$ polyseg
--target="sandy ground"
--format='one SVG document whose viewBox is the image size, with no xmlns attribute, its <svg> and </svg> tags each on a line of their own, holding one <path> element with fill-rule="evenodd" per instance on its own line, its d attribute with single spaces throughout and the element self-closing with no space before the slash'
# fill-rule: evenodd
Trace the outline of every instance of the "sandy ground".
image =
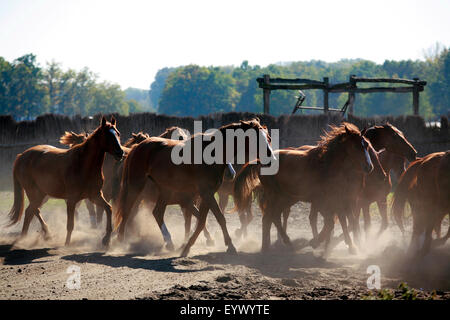
<svg viewBox="0 0 450 320">
<path fill-rule="evenodd" d="M 344 243 L 338 245 L 327 259 L 322 258 L 323 247 L 314 250 L 306 243 L 312 238 L 308 219 L 309 205 L 299 204 L 295 206 L 288 223 L 288 232 L 296 248 L 295 252 L 290 252 L 282 245 L 275 244 L 272 251 L 266 254 L 260 254 L 261 238 L 261 214 L 255 206 L 256 217 L 251 224 L 247 239 L 238 239 L 234 233 L 240 224 L 236 214 L 226 214 L 227 226 L 238 252 L 237 256 L 227 254 L 220 228 L 211 213 L 208 218 L 208 227 L 215 240 L 215 246 L 207 246 L 205 238 L 201 233 L 188 258 L 179 258 L 180 251 L 170 252 L 164 248 L 162 237 L 153 218 L 145 211 L 140 212 L 138 219 L 140 231 L 139 236 L 128 237 L 126 243 L 120 245 L 114 236 L 110 249 L 106 252 L 100 246 L 105 226 L 100 229 L 90 229 L 87 211 L 83 202 L 80 206 L 70 247 L 64 247 L 66 215 L 64 202 L 52 199 L 41 211 L 50 228 L 52 239 L 48 241 L 43 240 L 37 220 L 33 220 L 28 237 L 15 243 L 23 222 L 11 228 L 4 228 L 12 201 L 12 192 L 0 192 L 0 299 L 328 299 L 407 298 L 412 291 L 397 288 L 403 281 L 413 288 L 417 298 L 450 299 L 450 244 L 436 249 L 421 261 L 415 262 L 405 257 L 406 241 L 401 238 L 397 227 L 392 224 L 382 238 L 365 241 L 357 255 L 350 255 Z M 175 206 L 170 206 L 166 213 L 166 223 L 177 247 L 181 247 L 184 239 L 184 223 L 180 210 Z M 368 290 L 366 281 L 370 276 L 366 269 L 372 265 L 378 266 L 381 273 L 381 290 Z M 74 266 L 79 267 L 81 284 L 79 289 L 68 289 L 68 281 L 72 275 L 67 271 Z M 378 215 L 374 215 L 374 227 L 378 229 Z M 276 239 L 276 229 L 272 227 L 272 241 Z M 336 236 L 341 233 L 338 224 L 335 229 Z M 447 230 L 448 224 L 446 220 L 443 230 Z"/>
</svg>

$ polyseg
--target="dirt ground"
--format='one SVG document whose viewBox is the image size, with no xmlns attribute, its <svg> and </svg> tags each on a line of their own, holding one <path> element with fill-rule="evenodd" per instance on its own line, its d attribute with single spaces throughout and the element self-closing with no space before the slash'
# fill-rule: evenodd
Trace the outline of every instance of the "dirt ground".
<svg viewBox="0 0 450 320">
<path fill-rule="evenodd" d="M 28 237 L 15 243 L 24 221 L 10 228 L 5 227 L 13 196 L 11 192 L 0 192 L 0 299 L 343 299 L 405 299 L 415 297 L 421 299 L 450 299 L 450 244 L 436 249 L 421 261 L 414 262 L 405 256 L 407 241 L 401 238 L 397 227 L 391 223 L 388 231 L 379 239 L 370 238 L 361 246 L 357 255 L 350 255 L 343 242 L 334 248 L 327 259 L 322 258 L 323 247 L 314 250 L 306 244 L 312 237 L 308 221 L 309 205 L 299 204 L 294 207 L 288 222 L 288 232 L 296 248 L 295 252 L 289 251 L 282 245 L 274 244 L 272 251 L 266 254 L 260 254 L 261 238 L 261 212 L 255 207 L 256 215 L 250 226 L 248 238 L 240 239 L 234 233 L 240 224 L 237 214 L 226 214 L 227 226 L 238 252 L 235 256 L 227 254 L 221 230 L 211 213 L 208 218 L 208 227 L 215 241 L 215 246 L 207 246 L 205 238 L 201 233 L 188 258 L 179 258 L 180 251 L 170 252 L 164 248 L 162 237 L 153 218 L 146 211 L 141 211 L 138 216 L 140 235 L 128 236 L 126 243 L 118 243 L 114 236 L 110 249 L 105 252 L 100 245 L 105 225 L 98 229 L 90 229 L 88 214 L 83 202 L 79 208 L 71 245 L 64 248 L 66 215 L 64 201 L 52 200 L 44 206 L 41 211 L 50 228 L 52 239 L 48 241 L 43 240 L 37 220 L 33 220 Z M 166 224 L 178 249 L 184 243 L 184 224 L 181 212 L 177 206 L 170 206 L 166 213 Z M 378 266 L 381 274 L 381 290 L 368 290 L 367 281 L 371 274 L 367 273 L 367 267 L 373 265 Z M 71 275 L 68 271 L 73 266 L 80 267 L 80 288 L 69 289 L 67 282 Z M 375 230 L 379 225 L 378 215 L 374 209 L 373 222 Z M 272 242 L 276 239 L 276 229 L 272 227 Z M 341 234 L 340 226 L 336 224 L 335 235 Z M 407 287 L 399 288 L 401 282 L 407 283 Z M 448 223 L 446 219 L 443 230 L 447 231 Z"/>
</svg>

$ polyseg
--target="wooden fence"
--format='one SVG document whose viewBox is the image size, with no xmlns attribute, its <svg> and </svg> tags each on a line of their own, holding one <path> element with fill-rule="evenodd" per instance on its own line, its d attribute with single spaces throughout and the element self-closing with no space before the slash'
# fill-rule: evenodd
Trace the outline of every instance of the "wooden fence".
<svg viewBox="0 0 450 320">
<path fill-rule="evenodd" d="M 194 120 L 202 120 L 203 130 L 213 128 L 242 119 L 249 119 L 256 116 L 271 129 L 279 129 L 280 139 L 280 147 L 297 146 L 308 144 L 314 144 L 329 124 L 339 124 L 342 120 L 341 114 L 299 115 L 290 116 L 286 115 L 276 117 L 264 114 L 238 113 L 233 113 L 215 114 L 196 118 L 188 117 L 175 117 L 148 113 L 134 114 L 127 117 L 116 115 L 118 128 L 121 133 L 122 142 L 129 138 L 133 132 L 143 131 L 153 135 L 158 135 L 170 126 L 177 126 L 188 129 L 192 133 Z M 83 118 L 79 116 L 71 117 L 50 114 L 42 116 L 33 121 L 15 122 L 11 116 L 0 116 L 0 187 L 12 189 L 12 166 L 16 156 L 31 146 L 42 144 L 48 144 L 60 147 L 59 138 L 65 131 L 88 132 L 96 128 L 100 121 L 100 115 L 89 118 Z M 450 149 L 450 136 L 447 117 L 442 118 L 440 127 L 427 127 L 423 118 L 416 116 L 382 117 L 360 118 L 348 115 L 347 121 L 353 123 L 361 129 L 374 124 L 384 124 L 388 121 L 403 131 L 405 135 L 418 151 L 420 156 L 433 152 Z"/>
</svg>

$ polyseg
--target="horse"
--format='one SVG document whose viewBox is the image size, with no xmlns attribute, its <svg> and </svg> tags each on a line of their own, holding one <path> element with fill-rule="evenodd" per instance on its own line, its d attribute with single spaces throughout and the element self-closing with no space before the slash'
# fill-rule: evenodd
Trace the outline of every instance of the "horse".
<svg viewBox="0 0 450 320">
<path fill-rule="evenodd" d="M 166 199 L 168 205 L 175 204 L 180 205 L 185 221 L 185 241 L 189 237 L 191 226 L 192 215 L 198 218 L 198 210 L 192 202 L 189 196 L 179 192 L 177 193 L 172 193 L 171 197 Z M 157 202 L 160 193 L 156 184 L 150 179 L 148 179 L 142 192 L 137 200 L 135 205 L 132 209 L 127 221 L 131 224 L 138 211 L 138 206 L 142 201 L 150 212 L 152 212 Z M 185 141 L 188 137 L 183 129 L 175 126 L 167 129 L 158 137 L 170 139 L 173 137 L 178 137 Z M 116 178 L 114 183 L 115 187 L 113 197 L 113 203 L 117 200 L 118 193 L 120 188 L 120 179 L 122 175 L 124 162 L 121 162 L 116 171 Z M 167 228 L 161 227 L 161 231 L 164 239 L 169 250 L 173 250 L 174 246 L 171 239 L 171 236 Z M 203 232 L 207 241 L 207 245 L 212 246 L 214 242 L 205 225 Z M 148 135 L 147 138 L 151 138 Z"/>
<path fill-rule="evenodd" d="M 234 195 L 236 210 L 243 209 L 248 202 L 255 187 L 260 186 L 261 190 L 259 199 L 259 204 L 263 213 L 262 224 L 262 253 L 270 248 L 270 229 L 273 222 L 287 247 L 293 248 L 291 242 L 281 223 L 281 212 L 299 201 L 310 202 L 321 200 L 323 212 L 333 212 L 333 215 L 326 215 L 323 237 L 327 239 L 326 246 L 327 248 L 334 225 L 334 211 L 338 214 L 345 235 L 345 239 L 350 251 L 354 251 L 353 244 L 348 233 L 345 212 L 351 211 L 351 200 L 355 196 L 348 194 L 349 189 L 342 188 L 341 184 L 352 173 L 367 173 L 373 170 L 373 165 L 368 152 L 369 143 L 356 126 L 345 122 L 340 126 L 330 126 L 330 130 L 323 135 L 317 146 L 304 150 L 281 149 L 276 151 L 275 156 L 279 157 L 279 171 L 274 175 L 261 175 L 258 170 L 262 166 L 256 161 L 249 162 L 245 165 L 235 178 Z M 359 188 L 360 181 L 351 181 Z"/>
<path fill-rule="evenodd" d="M 113 188 L 113 183 L 116 173 L 116 163 L 123 163 L 120 161 L 116 161 L 113 156 L 106 153 L 102 168 L 104 179 L 102 190 L 104 198 L 109 202 L 112 198 Z M 86 133 L 77 134 L 72 131 L 70 132 L 66 131 L 60 138 L 59 142 L 64 145 L 68 145 L 70 148 L 83 142 L 90 136 Z M 96 228 L 102 221 L 103 213 L 103 207 L 97 207 L 97 211 L 95 208 L 93 203 L 86 199 L 85 203 L 89 213 L 92 228 Z M 135 144 L 139 143 L 149 137 L 149 135 L 140 131 L 138 134 L 132 133 L 132 137 L 123 144 L 122 147 L 125 156 L 131 147 Z"/>
<path fill-rule="evenodd" d="M 116 127 L 116 121 L 113 116 L 109 122 L 102 116 L 99 127 L 83 142 L 69 149 L 62 149 L 47 145 L 39 145 L 28 149 L 16 157 L 13 168 L 14 190 L 14 203 L 9 215 L 11 222 L 9 226 L 13 225 L 20 221 L 24 207 L 24 190 L 29 200 L 29 204 L 26 210 L 21 237 L 26 236 L 32 218 L 36 216 L 40 222 L 45 239 L 49 239 L 49 230 L 40 213 L 40 209 L 46 196 L 65 199 L 67 206 L 67 232 L 65 246 L 69 246 L 74 225 L 74 213 L 77 203 L 84 199 L 88 199 L 98 205 L 105 208 L 107 216 L 106 233 L 102 240 L 104 247 L 109 244 L 112 231 L 112 212 L 111 207 L 105 199 L 101 190 L 103 183 L 102 166 L 106 152 L 111 154 L 118 160 L 122 159 L 124 152 L 121 147 L 120 140 L 120 133 Z"/>
<path fill-rule="evenodd" d="M 415 249 L 418 247 L 417 256 L 425 256 L 430 250 L 432 242 L 432 232 L 436 225 L 440 224 L 445 215 L 450 214 L 450 151 L 438 152 L 430 154 L 411 163 L 400 178 L 397 188 L 394 194 L 393 207 L 393 215 L 402 233 L 405 233 L 402 218 L 406 201 L 410 203 L 411 211 L 413 218 L 413 230 L 410 243 L 408 250 L 408 254 L 414 254 Z M 450 225 L 446 236 L 437 239 L 436 244 L 444 244 L 450 237 Z M 420 247 L 420 236 L 424 234 L 424 241 L 422 247 Z"/>
<path fill-rule="evenodd" d="M 262 152 L 259 145 L 264 145 L 265 150 L 273 158 L 273 153 L 270 143 L 270 137 L 266 129 L 261 126 L 258 118 L 247 121 L 243 120 L 223 126 L 213 133 L 198 133 L 183 141 L 153 137 L 142 142 L 131 150 L 125 161 L 117 209 L 115 213 L 115 227 L 119 234 L 119 239 L 123 239 L 124 230 L 131 210 L 145 185 L 147 178 L 151 179 L 159 189 L 159 195 L 153 213 L 160 228 L 166 229 L 163 218 L 168 199 L 175 193 L 180 193 L 189 198 L 192 204 L 197 197 L 200 197 L 199 218 L 195 230 L 183 248 L 181 256 L 187 256 L 190 249 L 205 226 L 207 213 L 211 209 L 223 232 L 227 253 L 237 253 L 228 232 L 225 219 L 214 197 L 223 180 L 224 174 L 228 167 L 228 163 L 233 162 L 237 159 L 238 153 L 242 154 L 247 158 L 251 157 L 250 146 L 250 139 L 245 139 L 244 146 L 237 146 L 238 137 L 234 134 L 231 138 L 228 133 L 241 129 L 241 134 L 254 133 L 257 140 L 256 152 Z M 218 147 L 219 163 L 207 163 L 204 158 L 198 159 L 199 151 L 203 152 L 212 146 L 212 141 L 216 142 L 222 140 Z M 187 160 L 178 164 L 174 163 L 172 156 L 174 151 L 178 151 L 191 157 Z"/>
<path fill-rule="evenodd" d="M 375 150 L 379 151 L 378 155 L 382 166 L 387 175 L 385 179 L 380 179 L 380 176 L 377 177 L 375 171 L 368 175 L 365 180 L 364 188 L 359 196 L 355 213 L 358 220 L 362 209 L 364 220 L 365 233 L 367 237 L 371 226 L 371 220 L 369 208 L 371 203 L 376 202 L 382 219 L 380 228 L 377 234 L 380 235 L 388 228 L 387 201 L 387 196 L 392 188 L 390 176 L 392 170 L 399 176 L 403 173 L 405 160 L 412 161 L 416 159 L 417 152 L 401 131 L 393 125 L 388 123 L 381 126 L 373 126 L 367 129 L 365 135 L 371 143 Z"/>
<path fill-rule="evenodd" d="M 399 176 L 404 170 L 404 163 L 407 158 L 410 161 L 415 160 L 417 152 L 401 131 L 391 124 L 388 123 L 382 126 L 373 126 L 364 131 L 364 135 L 371 143 L 374 150 L 369 149 L 369 154 L 374 165 L 374 169 L 371 173 L 364 177 L 364 185 L 358 197 L 355 209 L 356 220 L 354 222 L 359 224 L 359 216 L 362 208 L 363 213 L 365 230 L 367 236 L 371 226 L 371 219 L 369 211 L 369 207 L 371 203 L 376 201 L 382 220 L 382 224 L 378 233 L 379 235 L 386 229 L 388 224 L 387 211 L 387 203 L 386 198 L 391 189 L 391 185 L 390 175 L 391 171 L 395 171 Z M 318 212 L 316 204 L 312 203 L 309 217 L 313 235 L 313 238 L 317 238 L 318 234 L 317 223 Z M 290 209 L 288 207 L 283 213 L 284 221 L 283 225 L 285 232 Z M 309 150 L 315 146 L 307 145 L 296 148 L 298 150 Z"/>
</svg>

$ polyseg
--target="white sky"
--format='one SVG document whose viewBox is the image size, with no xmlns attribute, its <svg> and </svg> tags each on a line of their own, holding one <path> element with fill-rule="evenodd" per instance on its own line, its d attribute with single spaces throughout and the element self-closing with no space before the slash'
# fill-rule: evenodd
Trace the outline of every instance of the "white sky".
<svg viewBox="0 0 450 320">
<path fill-rule="evenodd" d="M 450 0 L 413 1 L 393 0 L 352 1 L 348 0 L 331 1 L 239 0 L 174 1 L 170 0 L 151 1 L 125 0 L 0 0 L 0 55 L 10 61 L 27 53 L 35 53 L 41 65 L 52 60 L 63 63 L 63 67 L 79 69 L 86 66 L 104 79 L 121 85 L 124 90 L 129 86 L 148 89 L 158 69 L 168 66 L 178 66 L 193 63 L 201 65 L 239 65 L 244 60 L 263 66 L 280 61 L 300 61 L 318 59 L 333 62 L 343 58 L 365 58 L 379 63 L 385 60 L 422 59 L 424 50 L 439 42 L 446 47 L 450 46 Z"/>
</svg>

